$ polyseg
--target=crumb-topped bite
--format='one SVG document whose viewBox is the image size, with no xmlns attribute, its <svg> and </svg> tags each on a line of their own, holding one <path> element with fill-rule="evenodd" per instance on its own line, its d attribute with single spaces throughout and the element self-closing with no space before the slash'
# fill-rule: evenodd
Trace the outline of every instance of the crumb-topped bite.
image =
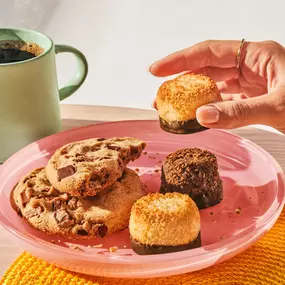
<svg viewBox="0 0 285 285">
<path fill-rule="evenodd" d="M 160 193 L 177 192 L 187 194 L 191 197 L 200 209 L 206 208 L 217 204 L 223 200 L 223 185 L 219 175 L 217 159 L 214 154 L 206 150 L 202 150 L 198 148 L 187 148 L 185 149 L 181 149 L 168 155 L 165 159 L 162 166 L 161 182 Z"/>
<path fill-rule="evenodd" d="M 196 119 L 196 110 L 201 106 L 213 102 L 222 100 L 220 93 L 216 84 L 212 79 L 204 75 L 198 74 L 188 73 L 179 76 L 171 80 L 169 80 L 163 83 L 158 90 L 156 100 L 157 107 L 159 115 L 160 123 L 161 128 L 166 131 L 179 134 L 192 133 L 204 130 L 206 128 L 200 125 Z"/>
<path fill-rule="evenodd" d="M 50 159 L 46 167 L 46 175 L 51 184 L 60 192 L 68 193 L 74 196 L 93 196 L 114 183 L 122 174 L 127 164 L 132 161 L 139 158 L 146 145 L 144 141 L 134 138 L 126 137 L 116 138 L 97 138 L 84 140 L 71 143 L 63 146 L 56 151 Z"/>
<path fill-rule="evenodd" d="M 26 221 L 34 228 L 50 234 L 57 234 L 72 239 L 89 239 L 98 237 L 102 238 L 113 233 L 128 227 L 131 209 L 134 202 L 145 195 L 142 184 L 136 172 L 130 169 L 126 168 L 123 173 L 122 177 L 115 182 L 112 186 L 102 191 L 93 197 L 74 197 L 69 194 L 60 192 L 53 187 L 47 179 L 45 169 L 41 168 L 33 171 L 21 179 L 17 184 L 11 194 L 11 204 L 14 210 Z"/>
<path fill-rule="evenodd" d="M 137 200 L 132 207 L 129 227 L 133 250 L 138 254 L 142 255 L 147 254 L 158 254 L 185 250 L 201 246 L 200 229 L 200 216 L 199 211 L 195 203 L 189 196 L 178 193 L 170 193 L 164 194 L 156 193 L 152 193 Z"/>
</svg>

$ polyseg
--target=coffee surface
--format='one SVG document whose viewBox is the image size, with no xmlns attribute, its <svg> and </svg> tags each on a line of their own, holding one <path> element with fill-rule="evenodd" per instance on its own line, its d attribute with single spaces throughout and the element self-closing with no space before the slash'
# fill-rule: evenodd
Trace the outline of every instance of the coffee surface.
<svg viewBox="0 0 285 285">
<path fill-rule="evenodd" d="M 0 64 L 9 63 L 19 62 L 27 60 L 38 56 L 43 53 L 43 48 L 34 43 L 26 43 L 22 41 L 0 41 Z"/>
</svg>

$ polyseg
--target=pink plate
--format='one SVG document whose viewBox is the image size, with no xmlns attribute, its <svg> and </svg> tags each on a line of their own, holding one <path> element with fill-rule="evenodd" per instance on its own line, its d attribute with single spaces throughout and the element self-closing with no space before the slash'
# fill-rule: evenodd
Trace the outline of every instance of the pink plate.
<svg viewBox="0 0 285 285">
<path fill-rule="evenodd" d="M 201 269 L 211 266 L 226 260 L 245 250 L 256 241 L 273 226 L 281 212 L 284 202 L 284 175 L 281 169 L 274 159 L 264 150 L 247 140 L 222 131 L 210 130 L 192 135 L 176 135 L 167 133 L 159 129 L 158 121 L 123 121 L 125 122 L 105 123 L 71 130 L 56 134 L 31 144 L 15 154 L 3 164 L 0 170 L 0 201 L 1 205 L 0 214 L 1 223 L 10 234 L 12 241 L 24 250 L 59 267 L 86 274 L 127 278 L 164 276 L 184 273 Z M 162 161 L 167 154 L 180 148 L 197 147 L 210 150 L 217 156 L 218 160 L 220 173 L 224 184 L 224 200 L 218 205 L 201 211 L 201 221 L 202 247 L 181 252 L 160 255 L 142 256 L 137 255 L 131 250 L 128 229 L 106 238 L 80 242 L 74 242 L 58 236 L 51 236 L 33 229 L 21 220 L 11 208 L 9 200 L 9 195 L 11 190 L 20 177 L 37 167 L 45 166 L 52 153 L 63 144 L 73 141 L 96 137 L 111 137 L 113 136 L 132 136 L 145 140 L 147 144 L 146 153 L 141 158 L 129 165 L 133 168 L 138 168 L 140 176 L 150 192 L 158 191 L 160 183 L 160 176 L 159 169 Z M 118 246 L 117 252 L 111 253 L 108 249 L 113 246 Z M 77 250 L 69 247 L 70 244 L 78 246 Z M 102 247 L 90 247 L 101 243 Z"/>
</svg>

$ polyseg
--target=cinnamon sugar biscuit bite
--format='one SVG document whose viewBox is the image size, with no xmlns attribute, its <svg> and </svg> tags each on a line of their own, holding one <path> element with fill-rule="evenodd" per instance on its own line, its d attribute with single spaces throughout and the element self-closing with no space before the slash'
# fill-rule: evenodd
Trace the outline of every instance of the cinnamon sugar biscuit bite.
<svg viewBox="0 0 285 285">
<path fill-rule="evenodd" d="M 132 207 L 129 227 L 133 250 L 140 255 L 166 253 L 185 250 L 195 248 L 201 246 L 200 229 L 200 216 L 198 208 L 192 199 L 187 195 L 176 193 L 168 193 L 164 195 L 159 193 L 149 194 L 139 199 Z"/>
<path fill-rule="evenodd" d="M 169 80 L 163 83 L 158 90 L 156 100 L 157 107 L 160 121 L 160 125 L 162 129 L 168 132 L 179 134 L 195 133 L 207 129 L 200 125 L 196 119 L 196 110 L 201 106 L 213 102 L 222 100 L 220 93 L 216 84 L 212 79 L 204 75 L 199 74 L 187 73 L 179 76 L 172 80 Z"/>
</svg>

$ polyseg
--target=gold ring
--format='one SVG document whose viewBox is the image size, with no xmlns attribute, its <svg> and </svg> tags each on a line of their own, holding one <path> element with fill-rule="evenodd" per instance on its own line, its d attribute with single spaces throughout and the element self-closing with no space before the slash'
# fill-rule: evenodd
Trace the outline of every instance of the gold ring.
<svg viewBox="0 0 285 285">
<path fill-rule="evenodd" d="M 237 66 L 235 67 L 240 68 L 241 64 L 240 66 L 241 55 L 245 39 L 242 39 L 240 43 L 237 55 Z"/>
</svg>

